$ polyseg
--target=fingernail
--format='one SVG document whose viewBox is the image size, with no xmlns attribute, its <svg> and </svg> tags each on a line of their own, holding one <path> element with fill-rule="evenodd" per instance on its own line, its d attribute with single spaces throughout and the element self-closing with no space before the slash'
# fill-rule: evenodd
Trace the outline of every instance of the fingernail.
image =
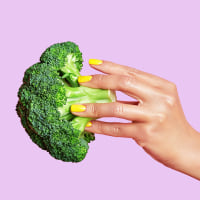
<svg viewBox="0 0 200 200">
<path fill-rule="evenodd" d="M 92 76 L 79 76 L 78 78 L 78 82 L 81 83 L 90 81 L 92 78 Z"/>
<path fill-rule="evenodd" d="M 86 106 L 82 105 L 71 105 L 71 112 L 82 112 L 86 110 Z"/>
<path fill-rule="evenodd" d="M 103 63 L 103 61 L 98 59 L 89 59 L 89 64 L 92 65 L 99 65 Z"/>
<path fill-rule="evenodd" d="M 92 126 L 92 122 L 88 122 L 86 125 L 86 127 L 91 127 Z"/>
</svg>

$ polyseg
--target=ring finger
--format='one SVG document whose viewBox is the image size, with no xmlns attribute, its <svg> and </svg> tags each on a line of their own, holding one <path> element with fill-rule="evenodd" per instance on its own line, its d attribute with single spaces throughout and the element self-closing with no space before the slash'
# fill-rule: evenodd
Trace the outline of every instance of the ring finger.
<svg viewBox="0 0 200 200">
<path fill-rule="evenodd" d="M 75 115 L 82 117 L 100 118 L 103 117 L 114 117 L 126 119 L 132 121 L 142 122 L 146 122 L 150 120 L 150 115 L 148 111 L 142 107 L 141 106 L 125 104 L 117 102 L 112 102 L 114 103 L 93 103 L 81 105 L 72 105 L 71 108 L 71 112 Z"/>
</svg>

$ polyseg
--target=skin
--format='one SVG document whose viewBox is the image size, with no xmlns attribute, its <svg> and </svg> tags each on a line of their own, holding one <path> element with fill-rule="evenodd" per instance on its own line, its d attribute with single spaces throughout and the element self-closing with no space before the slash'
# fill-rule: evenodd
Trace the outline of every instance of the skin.
<svg viewBox="0 0 200 200">
<path fill-rule="evenodd" d="M 86 131 L 117 137 L 125 137 L 133 139 L 139 145 L 151 156 L 156 160 L 168 167 L 186 174 L 200 180 L 200 134 L 195 130 L 191 126 L 186 119 L 182 109 L 177 90 L 176 85 L 173 83 L 157 76 L 132 68 L 113 63 L 104 60 L 103 63 L 99 65 L 90 65 L 95 69 L 106 74 L 93 75 L 91 80 L 80 84 L 88 87 L 95 88 L 110 89 L 120 91 L 134 98 L 132 102 L 120 102 L 97 104 L 84 104 L 87 109 L 83 112 L 73 112 L 77 116 L 97 118 L 104 117 L 115 117 L 130 120 L 130 123 L 117 123 L 101 122 L 97 120 L 92 121 L 92 127 L 86 127 Z"/>
</svg>

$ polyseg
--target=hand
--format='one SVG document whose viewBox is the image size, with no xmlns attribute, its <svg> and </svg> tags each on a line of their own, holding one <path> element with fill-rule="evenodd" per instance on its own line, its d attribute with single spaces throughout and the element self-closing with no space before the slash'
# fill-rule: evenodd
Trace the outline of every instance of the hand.
<svg viewBox="0 0 200 200">
<path fill-rule="evenodd" d="M 114 123 L 102 122 L 95 120 L 90 123 L 90 127 L 86 127 L 86 131 L 118 137 L 125 137 L 132 138 L 150 155 L 156 160 L 169 167 L 194 177 L 200 180 L 200 134 L 192 128 L 185 118 L 180 102 L 175 84 L 161 78 L 129 67 L 123 66 L 106 61 L 96 60 L 91 59 L 90 62 L 93 68 L 107 74 L 106 76 L 101 74 L 79 78 L 79 82 L 81 85 L 93 88 L 98 88 L 115 90 L 123 92 L 137 100 L 132 102 L 120 102 L 96 104 L 84 104 L 85 108 L 84 112 L 74 112 L 72 113 L 79 116 L 96 118 L 105 117 L 115 117 L 130 120 L 130 123 Z"/>
</svg>

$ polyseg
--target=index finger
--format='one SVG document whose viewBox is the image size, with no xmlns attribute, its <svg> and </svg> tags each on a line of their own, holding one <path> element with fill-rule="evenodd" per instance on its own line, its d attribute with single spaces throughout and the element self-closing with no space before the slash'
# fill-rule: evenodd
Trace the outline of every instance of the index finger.
<svg viewBox="0 0 200 200">
<path fill-rule="evenodd" d="M 109 74 L 121 75 L 130 76 L 136 76 L 144 81 L 148 84 L 154 86 L 163 86 L 165 85 L 167 80 L 164 79 L 155 75 L 139 70 L 135 68 L 122 65 L 114 63 L 109 61 L 93 59 L 90 59 L 89 62 L 90 66 L 95 69 L 104 73 Z"/>
</svg>

